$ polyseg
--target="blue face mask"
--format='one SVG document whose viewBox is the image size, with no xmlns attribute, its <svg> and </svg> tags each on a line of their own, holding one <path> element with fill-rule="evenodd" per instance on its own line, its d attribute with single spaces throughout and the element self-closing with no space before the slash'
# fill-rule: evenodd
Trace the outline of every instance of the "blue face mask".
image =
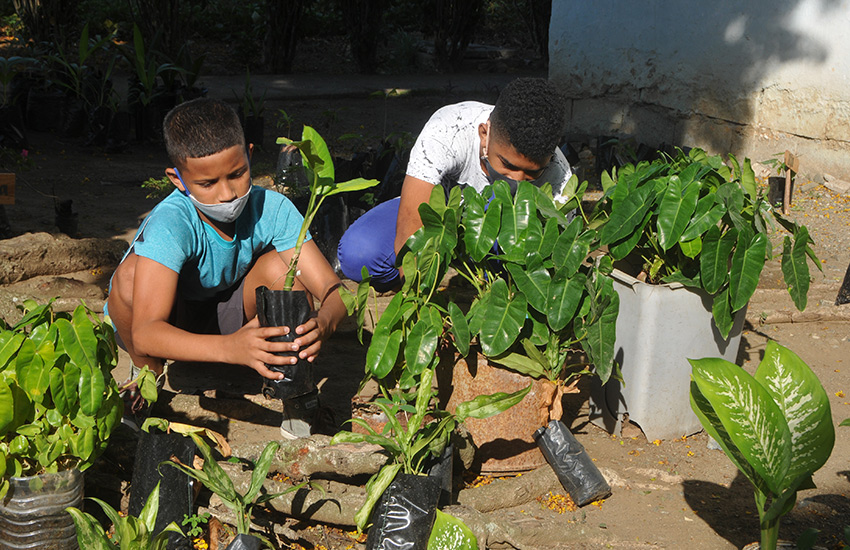
<svg viewBox="0 0 850 550">
<path fill-rule="evenodd" d="M 177 168 L 174 166 L 174 171 L 184 188 L 184 194 L 192 201 L 196 208 L 210 219 L 224 223 L 232 223 L 238 218 L 246 206 L 251 190 L 253 186 L 251 185 L 245 195 L 237 198 L 232 201 L 224 203 L 210 204 L 201 203 L 191 195 Z"/>
</svg>

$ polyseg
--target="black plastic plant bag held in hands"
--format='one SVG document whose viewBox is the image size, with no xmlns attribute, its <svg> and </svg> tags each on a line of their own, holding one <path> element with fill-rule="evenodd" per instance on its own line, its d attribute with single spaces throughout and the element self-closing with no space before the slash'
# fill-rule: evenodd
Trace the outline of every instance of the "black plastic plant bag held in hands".
<svg viewBox="0 0 850 550">
<path fill-rule="evenodd" d="M 582 506 L 605 497 L 611 493 L 610 487 L 584 448 L 563 423 L 557 420 L 550 420 L 547 426 L 539 428 L 535 433 L 534 437 L 545 458 L 556 474 L 563 487 L 567 490 L 573 500 L 578 506 Z"/>
<path fill-rule="evenodd" d="M 278 342 L 292 342 L 296 337 L 295 328 L 309 320 L 312 308 L 306 293 L 302 291 L 293 291 L 271 290 L 264 286 L 256 288 L 256 301 L 257 313 L 260 326 L 286 326 L 290 329 L 288 334 L 269 339 Z M 312 365 L 307 360 L 299 359 L 295 365 L 267 365 L 270 370 L 283 373 L 285 378 L 278 380 L 264 379 L 263 394 L 268 398 L 287 400 L 307 394 L 316 389 L 313 379 Z M 279 356 L 295 356 L 294 352 L 278 352 Z"/>
<path fill-rule="evenodd" d="M 369 529 L 366 544 L 366 550 L 426 549 L 435 519 L 438 501 L 440 497 L 441 488 L 433 477 L 402 473 L 398 473 L 379 499 L 371 515 L 372 525 Z"/>
</svg>

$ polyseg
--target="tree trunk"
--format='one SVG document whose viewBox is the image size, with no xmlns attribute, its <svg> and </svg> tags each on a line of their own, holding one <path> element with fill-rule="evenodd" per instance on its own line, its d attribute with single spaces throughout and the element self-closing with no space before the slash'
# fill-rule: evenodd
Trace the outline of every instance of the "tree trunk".
<svg viewBox="0 0 850 550">
<path fill-rule="evenodd" d="M 387 5 L 387 0 L 343 0 L 342 4 L 344 19 L 347 23 L 350 44 L 353 56 L 357 64 L 359 72 L 365 74 L 374 74 L 377 67 L 377 51 L 383 24 L 383 14 Z"/>
<path fill-rule="evenodd" d="M 482 19 L 484 12 L 484 0 L 435 0 L 433 4 L 434 8 L 434 20 L 436 24 L 434 41 L 436 62 L 439 69 L 443 71 L 454 71 L 458 69 L 468 46 L 473 36 L 475 28 Z"/>
</svg>

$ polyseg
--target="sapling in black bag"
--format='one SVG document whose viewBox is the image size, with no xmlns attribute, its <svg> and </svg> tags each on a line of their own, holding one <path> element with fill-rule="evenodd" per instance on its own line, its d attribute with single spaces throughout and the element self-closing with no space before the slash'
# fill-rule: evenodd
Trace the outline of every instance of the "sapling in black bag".
<svg viewBox="0 0 850 550">
<path fill-rule="evenodd" d="M 535 433 L 534 438 L 550 466 L 552 467 L 561 483 L 578 506 L 582 506 L 611 494 L 611 488 L 584 448 L 562 422 L 555 420 L 551 420 L 547 426 L 539 428 Z"/>
<path fill-rule="evenodd" d="M 365 550 L 425 549 L 434 523 L 441 489 L 433 477 L 402 473 L 398 473 L 379 499 L 371 515 L 372 525 L 369 529 Z"/>
<path fill-rule="evenodd" d="M 309 319 L 313 309 L 304 291 L 285 291 L 271 290 L 264 286 L 256 288 L 256 303 L 258 319 L 261 326 L 286 326 L 290 329 L 288 334 L 270 339 L 275 342 L 292 342 L 296 337 L 295 328 Z M 270 370 L 283 373 L 285 378 L 278 380 L 264 379 L 263 393 L 266 397 L 287 400 L 307 394 L 316 389 L 313 379 L 312 365 L 307 360 L 299 359 L 295 365 L 267 365 Z M 278 352 L 279 356 L 294 356 L 294 352 Z"/>
</svg>

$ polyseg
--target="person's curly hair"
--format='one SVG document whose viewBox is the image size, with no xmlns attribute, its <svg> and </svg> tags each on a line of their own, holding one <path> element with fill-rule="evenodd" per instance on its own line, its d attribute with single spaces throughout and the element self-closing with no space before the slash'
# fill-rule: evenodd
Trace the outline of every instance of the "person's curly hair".
<svg viewBox="0 0 850 550">
<path fill-rule="evenodd" d="M 200 158 L 209 156 L 234 146 L 245 147 L 244 133 L 236 111 L 229 105 L 222 101 L 209 98 L 200 98 L 177 105 L 165 116 L 163 124 L 163 135 L 167 152 L 173 164 L 182 165 L 186 158 Z"/>
<path fill-rule="evenodd" d="M 490 118 L 492 137 L 509 143 L 521 154 L 534 162 L 543 163 L 551 157 L 563 133 L 566 116 L 566 101 L 552 83 L 542 78 L 519 78 L 509 83 L 500 94 Z"/>
</svg>

